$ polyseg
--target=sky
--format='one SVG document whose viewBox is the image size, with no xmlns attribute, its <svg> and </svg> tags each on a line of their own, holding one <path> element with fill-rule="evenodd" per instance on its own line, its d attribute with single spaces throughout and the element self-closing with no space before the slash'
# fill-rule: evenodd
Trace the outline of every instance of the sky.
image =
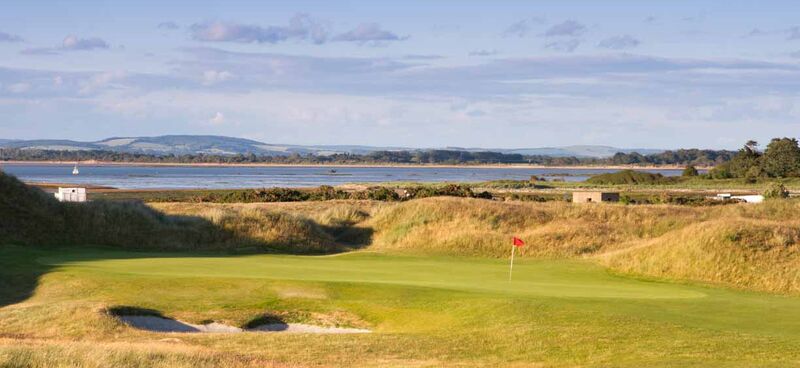
<svg viewBox="0 0 800 368">
<path fill-rule="evenodd" d="M 751 138 L 766 144 L 772 137 L 797 136 L 800 122 L 800 1 L 609 0 L 513 1 L 426 0 L 412 1 L 35 1 L 10 0 L 0 3 L 0 139 L 69 139 L 91 141 L 110 137 L 179 134 L 207 134 L 240 137 L 278 144 L 354 144 L 379 146 L 512 148 L 576 145 L 607 145 L 630 148 L 736 148 Z"/>
</svg>

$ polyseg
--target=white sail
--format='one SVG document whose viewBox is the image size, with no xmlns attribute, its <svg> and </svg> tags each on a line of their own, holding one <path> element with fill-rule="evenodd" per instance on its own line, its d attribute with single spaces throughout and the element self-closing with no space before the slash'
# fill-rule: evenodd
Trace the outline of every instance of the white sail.
<svg viewBox="0 0 800 368">
<path fill-rule="evenodd" d="M 79 171 L 77 165 L 75 165 L 72 172 L 73 175 L 78 175 L 79 173 Z"/>
</svg>

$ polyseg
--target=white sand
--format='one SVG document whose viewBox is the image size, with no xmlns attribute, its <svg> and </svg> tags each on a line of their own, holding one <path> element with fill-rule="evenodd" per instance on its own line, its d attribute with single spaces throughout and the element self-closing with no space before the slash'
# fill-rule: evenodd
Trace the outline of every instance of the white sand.
<svg viewBox="0 0 800 368">
<path fill-rule="evenodd" d="M 244 329 L 214 322 L 209 324 L 198 325 L 180 321 L 153 316 L 118 316 L 119 319 L 130 326 L 138 329 L 156 332 L 199 333 L 229 333 L 252 332 L 306 333 L 323 334 L 334 334 L 367 333 L 372 332 L 365 329 L 330 327 L 324 327 L 304 324 L 290 323 L 287 324 L 279 323 L 268 324 L 249 329 Z"/>
<path fill-rule="evenodd" d="M 370 330 L 362 329 L 350 328 L 328 327 L 324 327 L 305 324 L 293 323 L 286 324 L 280 323 L 269 324 L 258 326 L 247 331 L 272 332 L 303 333 L 331 334 L 354 333 L 370 333 Z"/>
</svg>

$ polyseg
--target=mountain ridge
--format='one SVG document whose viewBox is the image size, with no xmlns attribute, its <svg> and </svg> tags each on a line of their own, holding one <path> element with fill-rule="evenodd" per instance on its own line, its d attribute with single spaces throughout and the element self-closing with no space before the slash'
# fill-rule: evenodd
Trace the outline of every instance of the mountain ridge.
<svg viewBox="0 0 800 368">
<path fill-rule="evenodd" d="M 162 136 L 152 136 L 130 137 L 119 136 L 88 142 L 63 139 L 48 139 L 18 140 L 0 139 L 0 148 L 34 149 L 71 151 L 86 150 L 102 150 L 131 153 L 160 154 L 164 155 L 203 154 L 236 155 L 234 154 L 283 155 L 302 154 L 327 155 L 339 153 L 366 154 L 377 151 L 420 151 L 436 149 L 475 152 L 497 152 L 509 154 L 535 155 L 559 157 L 595 157 L 600 158 L 613 156 L 616 152 L 648 154 L 659 153 L 666 150 L 641 148 L 632 149 L 598 145 L 575 145 L 559 147 L 519 148 L 484 148 L 468 147 L 418 148 L 395 146 L 340 145 L 314 145 L 272 144 L 244 138 L 210 135 L 164 135 Z"/>
</svg>

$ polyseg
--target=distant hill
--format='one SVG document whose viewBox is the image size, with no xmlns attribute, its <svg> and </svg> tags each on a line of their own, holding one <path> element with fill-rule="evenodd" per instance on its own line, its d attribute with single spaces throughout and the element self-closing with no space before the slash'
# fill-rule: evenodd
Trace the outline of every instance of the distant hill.
<svg viewBox="0 0 800 368">
<path fill-rule="evenodd" d="M 115 137 L 93 142 L 84 142 L 69 140 L 46 139 L 42 140 L 0 140 L 0 147 L 27 149 L 77 151 L 100 150 L 133 153 L 160 154 L 214 154 L 223 155 L 248 154 L 284 156 L 294 154 L 328 155 L 338 153 L 365 154 L 377 151 L 412 151 L 421 150 L 420 148 L 400 147 L 388 147 L 353 145 L 296 145 L 270 144 L 248 139 L 219 136 L 197 135 L 168 135 L 152 137 Z M 578 145 L 577 146 L 505 149 L 446 147 L 441 149 L 477 152 L 486 151 L 559 157 L 595 157 L 600 158 L 613 156 L 616 152 L 650 154 L 663 152 L 665 150 L 651 149 L 625 149 L 606 146 Z"/>
<path fill-rule="evenodd" d="M 535 148 L 508 150 L 504 150 L 505 153 L 517 153 L 527 155 L 537 155 L 561 157 L 567 157 L 571 156 L 580 157 L 609 157 L 619 152 L 626 153 L 630 153 L 637 152 L 643 155 L 654 154 L 666 151 L 662 149 L 632 148 L 634 149 L 618 148 L 609 146 L 591 145 L 573 145 L 575 146 L 555 147 Z"/>
</svg>

